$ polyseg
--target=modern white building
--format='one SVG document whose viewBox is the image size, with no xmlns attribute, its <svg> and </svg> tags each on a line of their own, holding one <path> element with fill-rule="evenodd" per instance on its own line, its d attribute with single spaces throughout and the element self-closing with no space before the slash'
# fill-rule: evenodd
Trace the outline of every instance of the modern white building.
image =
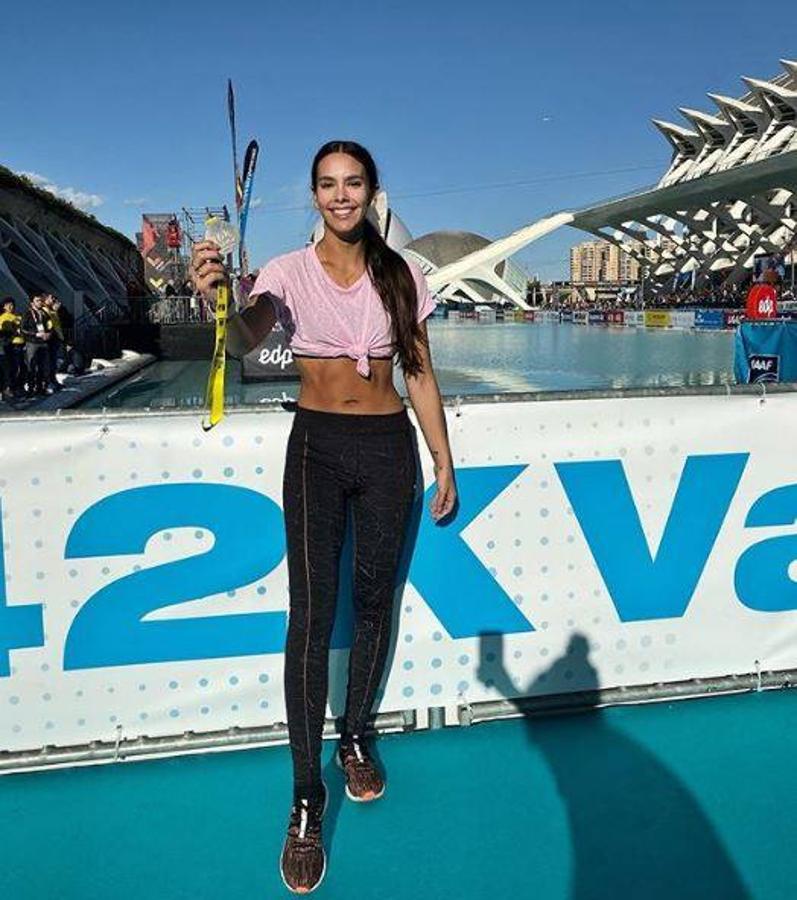
<svg viewBox="0 0 797 900">
<path fill-rule="evenodd" d="M 76 317 L 85 312 L 96 314 L 98 319 L 126 303 L 128 297 L 145 295 L 142 261 L 136 247 L 129 239 L 26 179 L 0 166 L 0 298 L 11 297 L 24 310 L 32 293 L 54 293 Z"/>
<path fill-rule="evenodd" d="M 731 285 L 747 277 L 758 256 L 791 253 L 797 244 L 797 62 L 783 60 L 783 73 L 770 80 L 744 78 L 748 91 L 738 98 L 709 94 L 715 109 L 709 112 L 683 108 L 684 124 L 653 120 L 673 149 L 672 161 L 655 188 L 578 211 L 563 211 L 531 224 L 428 275 L 431 288 L 442 291 L 453 281 L 467 279 L 470 273 L 490 267 L 543 236 L 568 224 L 615 244 L 638 262 L 648 285 L 654 290 L 666 290 L 681 273 L 691 273 L 696 287 L 712 279 Z"/>
<path fill-rule="evenodd" d="M 451 280 L 438 291 L 438 297 L 444 300 L 480 304 L 487 302 L 510 303 L 528 309 L 526 299 L 527 277 L 524 271 L 508 257 L 497 262 L 472 267 L 465 276 Z M 490 240 L 474 233 L 455 231 L 440 231 L 427 234 L 408 243 L 401 251 L 405 256 L 413 259 L 420 264 L 428 278 L 432 273 L 490 245 Z"/>
</svg>

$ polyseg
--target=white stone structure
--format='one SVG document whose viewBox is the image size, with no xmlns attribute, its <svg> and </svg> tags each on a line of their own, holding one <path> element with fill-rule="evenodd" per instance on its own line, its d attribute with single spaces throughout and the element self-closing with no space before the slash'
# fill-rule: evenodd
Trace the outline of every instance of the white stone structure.
<svg viewBox="0 0 797 900">
<path fill-rule="evenodd" d="M 144 293 L 142 261 L 134 244 L 123 235 L 105 226 L 51 194 L 37 188 L 8 170 L 0 167 L 0 298 L 13 297 L 23 310 L 31 293 L 50 292 L 56 294 L 75 316 L 86 312 L 109 318 L 124 306 L 131 292 Z"/>
<path fill-rule="evenodd" d="M 465 277 L 454 278 L 437 291 L 438 299 L 477 304 L 488 302 L 508 302 L 525 309 L 530 307 L 526 301 L 526 290 L 527 278 L 524 272 L 512 263 L 510 258 L 506 257 L 495 262 L 471 264 Z M 453 231 L 441 231 L 428 234 L 410 242 L 401 251 L 404 256 L 413 259 L 421 266 L 428 278 L 440 269 L 491 245 L 488 239 L 473 233 Z"/>
</svg>

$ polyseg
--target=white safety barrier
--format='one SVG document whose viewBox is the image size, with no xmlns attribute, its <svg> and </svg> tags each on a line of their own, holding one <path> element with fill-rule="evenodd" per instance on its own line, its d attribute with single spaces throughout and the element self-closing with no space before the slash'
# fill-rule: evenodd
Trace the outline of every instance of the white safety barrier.
<svg viewBox="0 0 797 900">
<path fill-rule="evenodd" d="M 410 529 L 399 589 L 390 671 L 380 702 L 381 711 L 420 710 L 499 699 L 503 695 L 553 694 L 797 667 L 797 534 L 793 452 L 797 442 L 797 393 L 772 393 L 764 403 L 749 393 L 551 400 L 501 398 L 501 402 L 468 402 L 446 409 L 459 486 L 460 508 L 447 524 L 434 524 L 427 510 L 434 493 L 428 454 L 418 431 L 426 492 Z M 203 434 L 198 415 L 67 416 L 3 421 L 0 455 L 4 571 L 0 571 L 0 752 L 272 725 L 283 721 L 282 672 L 288 589 L 280 495 L 285 447 L 293 416 L 280 410 L 231 414 L 216 430 Z M 339 620 L 333 639 L 331 713 L 342 712 L 351 599 L 344 575 Z M 349 546 L 343 556 L 344 572 L 352 565 Z"/>
<path fill-rule="evenodd" d="M 690 330 L 695 328 L 695 310 L 676 310 L 671 312 L 671 323 L 672 327 L 680 329 Z"/>
</svg>

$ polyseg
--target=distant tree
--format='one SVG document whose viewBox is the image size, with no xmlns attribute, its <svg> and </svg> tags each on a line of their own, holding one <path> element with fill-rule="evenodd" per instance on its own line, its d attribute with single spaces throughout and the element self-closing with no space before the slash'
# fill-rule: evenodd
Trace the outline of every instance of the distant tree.
<svg viewBox="0 0 797 900">
<path fill-rule="evenodd" d="M 526 299 L 527 303 L 533 304 L 535 301 L 539 302 L 542 296 L 541 284 L 538 278 L 532 278 L 527 281 Z"/>
</svg>

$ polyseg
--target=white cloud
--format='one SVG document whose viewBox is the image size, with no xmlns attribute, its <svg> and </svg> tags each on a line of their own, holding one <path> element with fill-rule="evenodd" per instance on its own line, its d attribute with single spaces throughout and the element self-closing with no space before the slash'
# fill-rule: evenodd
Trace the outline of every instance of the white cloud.
<svg viewBox="0 0 797 900">
<path fill-rule="evenodd" d="M 68 202 L 77 208 L 85 211 L 98 208 L 106 201 L 100 195 L 77 190 L 72 187 L 60 187 L 54 183 L 47 177 L 35 172 L 19 171 L 18 174 L 26 178 L 36 186 L 51 193 Z"/>
<path fill-rule="evenodd" d="M 124 199 L 122 203 L 126 206 L 141 207 L 149 203 L 149 198 L 145 197 L 139 197 L 137 198 L 132 198 Z"/>
<path fill-rule="evenodd" d="M 311 207 L 311 193 L 309 183 L 309 178 L 307 173 L 303 173 L 294 179 L 278 188 L 276 194 L 280 199 L 280 206 L 284 205 L 292 207 Z"/>
<path fill-rule="evenodd" d="M 250 209 L 256 209 L 262 206 L 264 201 L 261 197 L 256 197 L 258 198 L 253 198 L 250 202 Z"/>
</svg>

